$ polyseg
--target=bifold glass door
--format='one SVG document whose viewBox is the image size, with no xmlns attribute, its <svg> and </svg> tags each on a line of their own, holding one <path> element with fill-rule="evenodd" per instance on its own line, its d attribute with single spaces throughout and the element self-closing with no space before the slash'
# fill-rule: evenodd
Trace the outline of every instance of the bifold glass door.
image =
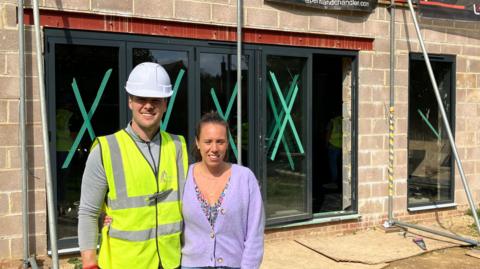
<svg viewBox="0 0 480 269">
<path fill-rule="evenodd" d="M 119 129 L 126 116 L 120 102 L 126 97 L 118 90 L 123 74 L 120 70 L 124 66 L 119 58 L 124 51 L 122 44 L 117 42 L 100 42 L 96 40 L 72 40 L 68 41 L 62 38 L 50 38 L 48 47 L 46 71 L 49 76 L 48 81 L 49 127 L 52 133 L 50 137 L 51 160 L 52 164 L 56 208 L 57 230 L 60 250 L 71 248 L 76 242 L 78 219 L 78 211 L 83 170 L 93 141 L 99 136 L 109 134 Z"/>
<path fill-rule="evenodd" d="M 169 74 L 174 92 L 170 98 L 161 126 L 162 130 L 185 136 L 190 149 L 194 145 L 196 124 L 204 113 L 216 110 L 229 124 L 229 162 L 236 163 L 240 154 L 242 163 L 254 172 L 261 186 L 268 226 L 356 212 L 356 180 L 355 176 L 356 132 L 356 64 L 357 52 L 254 44 L 244 44 L 241 61 L 237 62 L 235 45 L 231 43 L 157 37 L 57 30 L 47 29 L 46 68 L 51 138 L 52 166 L 54 173 L 58 216 L 57 220 L 60 242 L 68 242 L 59 245 L 59 249 L 75 249 L 78 245 L 76 238 L 76 212 L 80 195 L 81 178 L 91 142 L 96 136 L 112 133 L 128 124 L 130 118 L 125 87 L 129 72 L 137 65 L 145 61 L 160 63 Z M 237 84 L 237 71 L 241 69 L 241 126 L 237 125 L 237 94 L 240 89 Z M 337 147 L 335 158 L 330 156 L 330 144 Z M 242 135 L 240 148 L 236 143 L 239 127 Z"/>
<path fill-rule="evenodd" d="M 200 100 L 200 116 L 208 112 L 215 111 L 229 123 L 230 131 L 228 135 L 229 145 L 229 160 L 233 163 L 237 163 L 239 153 L 241 153 L 243 165 L 249 166 L 248 150 L 249 146 L 249 117 L 252 116 L 248 108 L 253 106 L 249 102 L 250 92 L 253 91 L 253 54 L 248 50 L 243 53 L 241 63 L 238 65 L 235 48 L 199 48 L 197 52 L 198 65 L 199 67 L 197 72 L 199 87 L 199 95 L 198 100 Z M 241 114 L 242 124 L 240 125 L 242 137 L 241 149 L 237 148 L 237 131 L 239 127 L 237 125 L 237 95 L 239 90 L 237 83 L 237 68 L 241 68 L 242 79 L 241 82 L 241 93 L 242 99 Z"/>
<path fill-rule="evenodd" d="M 184 136 L 187 140 L 192 133 L 188 126 L 193 124 L 193 120 L 190 115 L 191 111 L 191 101 L 189 101 L 189 90 L 191 82 L 190 76 L 193 59 L 193 48 L 184 46 L 169 46 L 145 43 L 128 43 L 127 48 L 127 52 L 131 55 L 127 59 L 127 65 L 132 69 L 137 65 L 144 62 L 154 62 L 163 66 L 167 72 L 170 78 L 172 86 L 173 94 L 168 100 L 167 109 L 162 120 L 161 129 L 170 133 Z"/>
<path fill-rule="evenodd" d="M 265 120 L 261 136 L 264 137 L 262 154 L 263 164 L 264 187 L 266 215 L 269 223 L 274 223 L 311 218 L 311 195 L 309 178 L 310 162 L 308 146 L 310 146 L 308 132 L 310 121 L 309 110 L 311 106 L 311 88 L 310 84 L 311 64 L 311 55 L 294 55 L 284 52 L 272 54 L 266 53 L 263 58 L 264 82 L 262 89 L 262 94 L 264 101 Z"/>
</svg>

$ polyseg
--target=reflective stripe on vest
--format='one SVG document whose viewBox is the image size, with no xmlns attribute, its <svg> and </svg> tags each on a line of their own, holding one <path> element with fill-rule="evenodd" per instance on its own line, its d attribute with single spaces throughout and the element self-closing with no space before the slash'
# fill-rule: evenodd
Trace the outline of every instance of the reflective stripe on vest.
<svg viewBox="0 0 480 269">
<path fill-rule="evenodd" d="M 178 197 L 179 201 L 182 201 L 184 187 L 185 187 L 186 178 L 186 174 L 185 170 L 188 166 L 188 162 L 187 158 L 183 158 L 183 154 L 186 153 L 186 144 L 182 137 L 177 135 L 171 134 L 170 134 L 172 137 L 175 144 L 177 155 L 177 174 L 179 183 L 178 188 Z M 178 154 L 182 154 L 179 157 Z"/>
<path fill-rule="evenodd" d="M 145 241 L 156 237 L 155 228 L 150 229 L 146 230 L 136 231 L 123 231 L 117 230 L 113 228 L 109 228 L 109 236 L 116 238 L 131 241 Z M 183 222 L 179 222 L 175 223 L 167 224 L 157 226 L 157 235 L 159 236 L 171 234 L 183 229 Z"/>
<path fill-rule="evenodd" d="M 108 198 L 108 206 L 114 210 L 131 208 L 142 207 L 151 205 L 151 195 L 128 197 L 125 177 L 122 159 L 119 146 L 117 140 L 113 134 L 105 137 L 109 146 L 112 163 L 112 170 L 115 181 L 116 200 Z M 179 189 L 183 187 L 185 180 L 185 170 L 182 155 L 183 157 L 181 142 L 178 136 L 174 135 L 171 135 L 175 144 L 177 155 L 177 165 Z M 155 199 L 159 202 L 170 202 L 180 200 L 180 195 L 183 191 L 178 192 L 170 190 L 165 197 L 161 197 L 161 192 L 159 197 L 164 199 Z M 179 152 L 182 156 L 178 156 Z"/>
</svg>

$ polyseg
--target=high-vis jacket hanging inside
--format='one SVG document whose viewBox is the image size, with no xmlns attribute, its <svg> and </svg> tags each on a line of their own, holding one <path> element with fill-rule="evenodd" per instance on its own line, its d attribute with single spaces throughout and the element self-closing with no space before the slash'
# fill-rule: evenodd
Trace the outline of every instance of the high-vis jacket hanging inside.
<svg viewBox="0 0 480 269">
<path fill-rule="evenodd" d="M 73 140 L 69 126 L 69 123 L 74 113 L 66 109 L 57 109 L 56 114 L 56 150 L 59 151 L 68 152 L 73 143 Z"/>
<path fill-rule="evenodd" d="M 343 140 L 342 133 L 342 118 L 341 116 L 337 116 L 331 120 L 331 132 L 330 136 L 329 143 L 337 148 L 341 148 L 342 146 L 342 138 Z"/>
<path fill-rule="evenodd" d="M 181 195 L 185 178 L 185 169 L 188 165 L 187 158 L 186 145 L 183 137 L 160 132 L 161 138 L 160 153 L 158 171 L 151 167 L 129 134 L 122 130 L 112 135 L 98 138 L 109 190 L 107 195 L 106 208 L 106 214 L 112 217 L 113 221 L 110 225 L 102 228 L 102 237 L 99 256 L 99 266 L 103 269 L 131 268 L 158 269 L 160 261 L 163 269 L 179 268 L 181 251 L 180 233 L 182 229 L 181 200 Z"/>
</svg>

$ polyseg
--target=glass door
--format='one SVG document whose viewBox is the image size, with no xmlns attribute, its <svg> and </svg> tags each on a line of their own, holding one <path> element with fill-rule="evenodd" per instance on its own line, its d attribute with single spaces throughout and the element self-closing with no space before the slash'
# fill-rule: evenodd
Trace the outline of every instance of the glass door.
<svg viewBox="0 0 480 269">
<path fill-rule="evenodd" d="M 310 151 L 305 150 L 311 145 L 308 129 L 311 129 L 311 78 L 311 54 L 303 54 L 297 49 L 294 54 L 289 50 L 281 51 L 277 50 L 273 53 L 263 53 L 263 74 L 262 97 L 264 104 L 263 113 L 262 142 L 263 146 L 260 151 L 264 181 L 265 206 L 268 225 L 288 221 L 312 218 L 311 193 L 311 162 Z"/>
<path fill-rule="evenodd" d="M 198 119 L 204 114 L 211 111 L 217 111 L 229 124 L 230 129 L 229 140 L 229 160 L 233 163 L 237 163 L 239 153 L 241 150 L 242 164 L 246 166 L 250 164 L 248 153 L 249 153 L 249 137 L 253 137 L 249 133 L 253 131 L 249 127 L 250 117 L 254 116 L 249 111 L 249 99 L 252 95 L 250 93 L 253 88 L 253 54 L 247 50 L 242 53 L 242 63 L 238 65 L 235 47 L 229 48 L 202 48 L 197 49 L 198 69 L 197 73 L 199 86 L 196 92 L 197 96 L 196 100 L 200 100 L 200 112 Z M 241 126 L 242 138 L 241 149 L 237 148 L 237 106 L 237 95 L 238 91 L 237 82 L 237 69 L 241 67 L 242 73 L 241 93 L 242 97 L 242 113 L 241 111 L 242 122 Z"/>
<path fill-rule="evenodd" d="M 48 39 L 47 63 L 46 67 L 49 114 L 49 129 L 54 131 L 50 139 L 51 160 L 53 173 L 58 241 L 59 248 L 62 253 L 71 251 L 71 247 L 77 245 L 76 241 L 81 182 L 86 160 L 91 146 L 96 137 L 112 133 L 122 127 L 126 115 L 122 105 L 125 96 L 120 83 L 124 80 L 122 69 L 124 65 L 120 58 L 124 51 L 124 46 L 121 42 L 80 39 L 76 40 L 57 37 Z"/>
<path fill-rule="evenodd" d="M 168 100 L 167 109 L 162 120 L 161 129 L 170 133 L 184 136 L 190 142 L 193 137 L 193 128 L 188 128 L 188 126 L 193 126 L 194 123 L 190 113 L 193 113 L 190 108 L 193 104 L 190 97 L 189 89 L 194 89 L 191 85 L 193 79 L 191 79 L 191 68 L 193 60 L 193 49 L 190 47 L 178 45 L 174 47 L 170 45 L 168 46 L 149 43 L 135 43 L 131 42 L 127 44 L 127 51 L 130 55 L 127 58 L 127 65 L 131 71 L 137 65 L 144 62 L 154 62 L 163 66 L 167 72 L 170 78 L 172 86 L 173 94 Z"/>
</svg>

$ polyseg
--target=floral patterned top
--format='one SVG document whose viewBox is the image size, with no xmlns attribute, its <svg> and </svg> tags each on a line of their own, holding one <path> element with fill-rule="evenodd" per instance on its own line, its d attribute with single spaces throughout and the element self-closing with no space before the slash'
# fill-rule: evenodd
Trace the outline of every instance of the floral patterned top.
<svg viewBox="0 0 480 269">
<path fill-rule="evenodd" d="M 224 199 L 226 191 L 228 188 L 230 180 L 230 178 L 229 178 L 225 187 L 217 201 L 214 205 L 210 205 L 206 199 L 204 198 L 199 189 L 197 185 L 195 183 L 195 190 L 197 198 L 200 203 L 202 209 L 213 230 L 216 219 L 222 203 Z"/>
</svg>

